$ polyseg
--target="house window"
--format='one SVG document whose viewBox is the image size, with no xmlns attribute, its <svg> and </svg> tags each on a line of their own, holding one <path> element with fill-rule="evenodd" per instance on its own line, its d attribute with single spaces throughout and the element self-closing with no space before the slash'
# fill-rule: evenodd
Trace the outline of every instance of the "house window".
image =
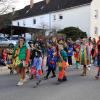
<svg viewBox="0 0 100 100">
<path fill-rule="evenodd" d="M 25 26 L 25 20 L 23 20 L 23 26 Z"/>
<path fill-rule="evenodd" d="M 56 15 L 53 15 L 53 20 L 56 20 Z"/>
<path fill-rule="evenodd" d="M 95 18 L 98 18 L 98 10 L 95 10 L 94 15 Z"/>
<path fill-rule="evenodd" d="M 63 16 L 61 15 L 59 15 L 59 19 L 63 19 Z"/>
<path fill-rule="evenodd" d="M 36 24 L 36 19 L 33 19 L 33 24 Z"/>
<path fill-rule="evenodd" d="M 18 27 L 20 24 L 18 21 L 17 23 Z"/>
<path fill-rule="evenodd" d="M 98 27 L 95 27 L 94 30 L 94 34 L 97 35 L 98 33 Z"/>
</svg>

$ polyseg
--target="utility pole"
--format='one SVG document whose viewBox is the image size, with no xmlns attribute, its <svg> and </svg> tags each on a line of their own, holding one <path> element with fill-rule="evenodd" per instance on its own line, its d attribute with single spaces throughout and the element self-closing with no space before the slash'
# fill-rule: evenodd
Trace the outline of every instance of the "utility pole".
<svg viewBox="0 0 100 100">
<path fill-rule="evenodd" d="M 12 8 L 11 20 L 11 38 L 13 34 L 12 25 L 13 17 L 15 8 Z"/>
</svg>

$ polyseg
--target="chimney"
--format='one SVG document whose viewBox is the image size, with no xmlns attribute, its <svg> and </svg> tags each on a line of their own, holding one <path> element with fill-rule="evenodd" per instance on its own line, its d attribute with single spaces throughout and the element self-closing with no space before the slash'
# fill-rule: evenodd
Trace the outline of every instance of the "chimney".
<svg viewBox="0 0 100 100">
<path fill-rule="evenodd" d="M 44 0 L 47 5 L 50 1 L 51 0 Z"/>
<path fill-rule="evenodd" d="M 34 4 L 34 0 L 30 0 L 30 8 L 32 8 Z"/>
</svg>

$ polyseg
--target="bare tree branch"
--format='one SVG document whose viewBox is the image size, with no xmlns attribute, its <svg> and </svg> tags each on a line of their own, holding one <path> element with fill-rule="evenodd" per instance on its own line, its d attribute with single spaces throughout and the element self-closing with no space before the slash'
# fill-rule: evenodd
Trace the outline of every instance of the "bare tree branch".
<svg viewBox="0 0 100 100">
<path fill-rule="evenodd" d="M 16 0 L 0 0 L 0 15 L 7 13 L 11 11 L 14 3 L 15 3 Z"/>
</svg>

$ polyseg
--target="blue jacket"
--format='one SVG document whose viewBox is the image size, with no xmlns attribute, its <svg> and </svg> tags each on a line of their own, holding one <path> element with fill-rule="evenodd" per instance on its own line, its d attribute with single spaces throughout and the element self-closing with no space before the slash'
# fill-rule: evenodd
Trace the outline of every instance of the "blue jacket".
<svg viewBox="0 0 100 100">
<path fill-rule="evenodd" d="M 68 56 L 73 56 L 73 48 L 74 47 L 70 46 L 68 48 Z"/>
<path fill-rule="evenodd" d="M 34 57 L 34 58 L 33 62 L 32 67 L 36 67 L 37 70 L 41 70 L 42 62 L 42 57 Z"/>
</svg>

